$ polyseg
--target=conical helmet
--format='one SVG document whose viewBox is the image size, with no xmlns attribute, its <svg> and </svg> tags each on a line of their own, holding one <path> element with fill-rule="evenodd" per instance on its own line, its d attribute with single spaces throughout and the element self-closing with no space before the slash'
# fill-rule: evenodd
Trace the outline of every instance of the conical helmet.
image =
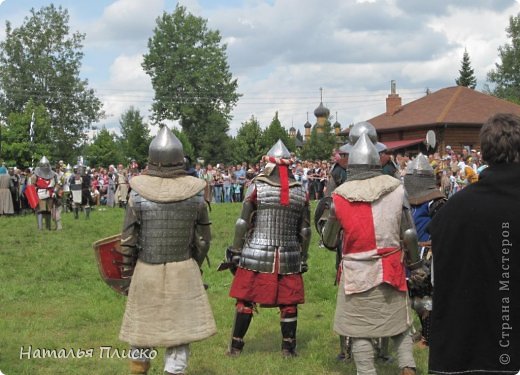
<svg viewBox="0 0 520 375">
<path fill-rule="evenodd" d="M 179 140 L 168 127 L 164 125 L 160 129 L 158 133 L 150 144 L 148 160 L 149 164 L 158 167 L 172 167 L 177 166 L 184 167 L 184 153 L 182 144 Z"/>
<path fill-rule="evenodd" d="M 51 168 L 50 163 L 46 156 L 43 156 L 39 162 L 38 168 L 37 166 L 35 170 L 35 175 L 44 179 L 51 179 L 54 175 L 54 173 Z"/>
<path fill-rule="evenodd" d="M 369 166 L 371 167 L 376 166 L 381 166 L 380 159 L 379 155 L 374 145 L 369 137 L 367 133 L 363 133 L 359 138 L 353 147 L 349 155 L 349 159 L 348 166 Z"/>
<path fill-rule="evenodd" d="M 381 174 L 381 165 L 379 153 L 369 137 L 367 133 L 362 133 L 355 144 L 352 148 L 349 154 L 348 166 L 347 168 L 349 172 L 349 179 L 360 179 L 372 177 L 376 174 Z"/>
<path fill-rule="evenodd" d="M 407 168 L 406 174 L 403 179 L 405 189 L 407 192 L 410 203 L 414 204 L 418 204 L 438 196 L 442 196 L 438 188 L 434 171 L 426 156 L 420 153 L 413 161 L 411 161 Z"/>
<path fill-rule="evenodd" d="M 411 169 L 407 170 L 407 174 L 413 174 L 430 176 L 434 176 L 434 170 L 432 166 L 431 166 L 427 157 L 421 153 L 417 155 L 417 156 L 410 164 L 410 168 Z"/>
<path fill-rule="evenodd" d="M 339 151 L 343 153 L 350 153 L 355 144 L 362 134 L 366 133 L 371 141 L 374 145 L 378 153 L 386 150 L 388 148 L 382 143 L 378 142 L 378 138 L 377 133 L 375 127 L 371 123 L 367 122 L 358 122 L 350 129 L 349 136 L 349 142 L 344 145 L 340 147 Z"/>
<path fill-rule="evenodd" d="M 290 159 L 291 155 L 287 148 L 284 144 L 280 138 L 271 148 L 267 153 L 267 156 L 279 158 Z"/>
</svg>

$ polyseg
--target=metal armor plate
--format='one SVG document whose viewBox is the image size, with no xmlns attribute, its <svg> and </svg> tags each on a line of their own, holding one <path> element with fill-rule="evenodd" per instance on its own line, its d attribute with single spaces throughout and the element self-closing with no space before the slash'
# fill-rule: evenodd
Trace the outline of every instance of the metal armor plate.
<svg viewBox="0 0 520 375">
<path fill-rule="evenodd" d="M 138 257 L 141 261 L 152 264 L 156 264 L 170 262 L 178 262 L 186 260 L 192 257 L 192 246 L 194 246 L 195 227 L 199 209 L 204 203 L 202 195 L 198 195 L 182 201 L 169 203 L 159 203 L 147 200 L 134 191 L 131 193 L 134 203 L 134 208 L 139 219 L 140 223 L 140 229 L 138 246 L 139 250 Z"/>
<path fill-rule="evenodd" d="M 243 248 L 239 266 L 250 270 L 269 273 L 273 272 L 276 249 L 279 253 L 279 274 L 300 273 L 301 247 L 299 235 L 301 221 L 305 203 L 305 192 L 301 186 L 291 187 L 289 197 L 290 203 L 288 207 L 280 205 L 280 187 L 274 186 L 261 182 L 257 182 L 257 208 L 253 231 L 247 240 Z"/>
</svg>

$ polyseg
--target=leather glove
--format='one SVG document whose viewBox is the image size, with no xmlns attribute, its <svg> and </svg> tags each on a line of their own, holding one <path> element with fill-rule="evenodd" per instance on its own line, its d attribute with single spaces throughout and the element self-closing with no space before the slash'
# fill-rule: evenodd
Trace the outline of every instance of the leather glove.
<svg viewBox="0 0 520 375">
<path fill-rule="evenodd" d="M 308 271 L 308 266 L 306 262 L 302 262 L 301 265 L 301 273 L 304 273 Z"/>
</svg>

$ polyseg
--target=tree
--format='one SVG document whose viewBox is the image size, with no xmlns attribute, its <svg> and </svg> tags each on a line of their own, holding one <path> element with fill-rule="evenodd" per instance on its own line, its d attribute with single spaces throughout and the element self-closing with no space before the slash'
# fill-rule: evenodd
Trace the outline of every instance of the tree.
<svg viewBox="0 0 520 375">
<path fill-rule="evenodd" d="M 237 80 L 232 78 L 227 61 L 225 44 L 221 44 L 221 37 L 218 31 L 208 29 L 206 20 L 191 14 L 182 5 L 177 5 L 173 14 L 164 13 L 157 20 L 157 25 L 148 43 L 149 52 L 144 55 L 143 68 L 150 77 L 155 93 L 152 106 L 153 119 L 158 122 L 165 120 L 179 120 L 183 130 L 187 135 L 197 154 L 201 153 L 203 147 L 202 136 L 213 124 L 209 119 L 218 117 L 218 125 L 223 120 L 229 122 L 231 111 L 238 101 Z"/>
<path fill-rule="evenodd" d="M 319 131 L 316 125 L 313 127 L 309 141 L 305 143 L 302 152 L 302 158 L 309 160 L 325 160 L 329 159 L 335 146 L 336 137 L 332 130 L 331 125 L 329 121 L 325 121 L 321 131 Z"/>
<path fill-rule="evenodd" d="M 488 72 L 487 80 L 495 86 L 491 89 L 487 85 L 486 91 L 498 97 L 520 104 L 520 12 L 516 17 L 511 16 L 509 20 L 509 25 L 506 29 L 508 37 L 511 38 L 511 44 L 506 44 L 498 48 L 501 63 L 495 63 L 495 69 Z"/>
<path fill-rule="evenodd" d="M 119 147 L 118 146 L 117 138 L 115 134 L 111 133 L 103 126 L 99 133 L 94 137 L 92 143 L 84 148 L 85 157 L 88 161 L 89 166 L 94 167 L 98 167 L 100 166 L 107 167 L 111 164 L 117 164 L 123 162 L 123 156 Z"/>
<path fill-rule="evenodd" d="M 185 155 L 186 156 L 187 156 L 193 161 L 195 156 L 193 147 L 189 141 L 185 133 L 182 132 L 175 128 L 173 128 L 172 131 L 183 145 L 183 151 Z"/>
<path fill-rule="evenodd" d="M 197 157 L 202 157 L 206 162 L 215 164 L 218 163 L 227 163 L 232 160 L 230 151 L 231 140 L 227 133 L 229 126 L 226 119 L 221 114 L 213 111 L 206 119 L 201 119 L 199 125 L 200 125 L 199 129 L 205 129 L 205 131 L 198 133 L 199 135 L 197 139 L 199 143 Z"/>
<path fill-rule="evenodd" d="M 150 131 L 147 124 L 145 124 L 139 110 L 131 107 L 122 114 L 120 120 L 119 120 L 121 135 L 119 139 L 123 152 L 126 163 L 134 158 L 139 165 L 146 165 L 148 156 L 148 150 L 151 140 Z"/>
<path fill-rule="evenodd" d="M 262 149 L 262 154 L 265 155 L 274 144 L 280 139 L 281 139 L 289 151 L 294 151 L 294 141 L 289 137 L 288 133 L 279 120 L 277 111 L 271 123 L 265 130 L 262 135 L 261 141 Z"/>
<path fill-rule="evenodd" d="M 85 35 L 78 33 L 69 34 L 69 16 L 67 10 L 50 5 L 39 10 L 30 9 L 31 16 L 25 18 L 22 26 L 13 29 L 9 21 L 6 22 L 5 40 L 0 43 L 0 113 L 6 116 L 12 113 L 21 113 L 28 102 L 32 99 L 35 105 L 44 105 L 50 117 L 50 139 L 52 139 L 52 154 L 48 158 L 70 160 L 86 138 L 86 132 L 93 122 L 98 121 L 102 115 L 100 99 L 96 98 L 93 90 L 88 88 L 88 80 L 80 80 L 79 73 L 83 56 L 81 49 Z"/>
<path fill-rule="evenodd" d="M 8 164 L 15 165 L 19 167 L 28 167 L 39 161 L 42 156 L 45 156 L 53 163 L 60 159 L 52 158 L 52 143 L 50 137 L 50 129 L 51 127 L 49 114 L 43 105 L 36 106 L 31 99 L 22 112 L 11 112 L 8 117 L 7 121 L 7 125 L 2 131 L 2 157 Z M 32 142 L 30 135 L 31 121 L 33 124 L 33 133 Z"/>
<path fill-rule="evenodd" d="M 473 89 L 477 86 L 476 85 L 477 81 L 474 75 L 474 71 L 471 65 L 469 55 L 465 49 L 463 56 L 461 64 L 461 69 L 459 70 L 460 76 L 456 80 L 456 84 L 459 86 L 464 86 Z"/>
<path fill-rule="evenodd" d="M 262 130 L 258 121 L 254 116 L 251 116 L 250 120 L 244 122 L 238 130 L 236 138 L 234 139 L 233 156 L 233 163 L 236 164 L 246 161 L 250 164 L 255 164 L 260 160 L 263 154 L 262 151 L 261 141 L 262 135 Z"/>
</svg>

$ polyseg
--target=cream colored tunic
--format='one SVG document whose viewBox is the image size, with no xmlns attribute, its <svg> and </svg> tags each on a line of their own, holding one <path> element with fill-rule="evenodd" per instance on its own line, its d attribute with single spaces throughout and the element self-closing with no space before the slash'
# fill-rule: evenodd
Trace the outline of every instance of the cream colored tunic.
<svg viewBox="0 0 520 375">
<path fill-rule="evenodd" d="M 142 347 L 167 347 L 187 344 L 207 338 L 216 333 L 216 326 L 207 295 L 202 282 L 200 270 L 194 258 L 185 261 L 160 264 L 149 264 L 138 260 L 131 280 L 127 303 L 119 338 L 133 346 Z M 163 178 L 145 175 L 140 175 L 131 179 L 131 187 L 142 196 L 157 202 L 174 202 L 186 199 L 201 191 L 205 187 L 205 182 L 190 176 L 181 176 L 174 178 Z M 121 243 L 126 246 L 137 241 L 135 225 L 131 235 L 123 232 Z M 133 204 L 130 198 L 129 207 Z"/>
<path fill-rule="evenodd" d="M 339 284 L 334 324 L 334 331 L 340 335 L 351 337 L 368 338 L 390 337 L 401 333 L 408 329 L 411 325 L 412 320 L 409 307 L 409 301 L 406 292 L 402 292 L 385 283 L 379 285 L 365 292 L 347 295 L 345 293 L 343 276 Z"/>
<path fill-rule="evenodd" d="M 203 285 L 199 268 L 196 262 L 192 258 L 182 262 L 173 262 L 162 264 L 149 264 L 138 261 L 132 278 L 125 312 L 119 338 L 133 346 L 142 347 L 167 347 L 190 343 L 210 337 L 216 333 L 216 326 L 206 292 Z"/>
<path fill-rule="evenodd" d="M 9 214 L 14 214 L 14 209 L 11 192 L 9 189 L 10 185 L 10 175 L 6 174 L 2 174 L 4 175 L 0 175 L 0 215 Z"/>
</svg>

